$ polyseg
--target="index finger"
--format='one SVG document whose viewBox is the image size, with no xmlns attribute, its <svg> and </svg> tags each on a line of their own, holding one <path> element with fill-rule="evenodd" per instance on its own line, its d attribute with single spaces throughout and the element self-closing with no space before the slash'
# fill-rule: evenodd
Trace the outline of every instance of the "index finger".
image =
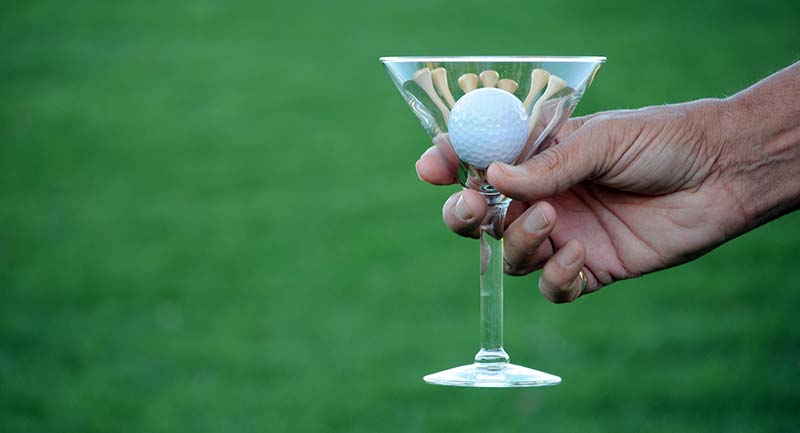
<svg viewBox="0 0 800 433">
<path fill-rule="evenodd" d="M 451 145 L 448 133 L 442 133 L 434 137 L 432 146 L 423 153 L 415 165 L 418 177 L 425 182 L 435 185 L 449 185 L 458 183 L 458 159 Z M 563 138 L 569 135 L 580 127 L 587 121 L 597 114 L 569 119 L 558 135 Z"/>
</svg>

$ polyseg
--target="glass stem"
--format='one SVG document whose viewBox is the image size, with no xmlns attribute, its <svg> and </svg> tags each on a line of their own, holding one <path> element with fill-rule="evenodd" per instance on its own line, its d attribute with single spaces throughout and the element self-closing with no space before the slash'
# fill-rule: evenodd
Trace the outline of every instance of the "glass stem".
<svg viewBox="0 0 800 433">
<path fill-rule="evenodd" d="M 481 318 L 480 327 L 480 340 L 481 348 L 475 357 L 475 363 L 484 364 L 488 368 L 494 367 L 500 368 L 509 361 L 509 357 L 503 348 L 503 272 L 504 268 L 503 251 L 503 238 L 504 220 L 510 199 L 496 193 L 494 194 L 484 194 L 488 207 L 486 216 L 481 225 L 480 236 L 480 314 Z"/>
</svg>

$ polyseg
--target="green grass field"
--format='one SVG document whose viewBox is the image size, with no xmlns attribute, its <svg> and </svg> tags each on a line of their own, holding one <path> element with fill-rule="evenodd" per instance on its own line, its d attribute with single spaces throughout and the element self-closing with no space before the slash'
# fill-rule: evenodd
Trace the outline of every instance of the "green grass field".
<svg viewBox="0 0 800 433">
<path fill-rule="evenodd" d="M 420 376 L 470 360 L 478 346 L 477 244 L 451 235 L 440 221 L 440 204 L 456 187 L 434 188 L 417 181 L 412 165 L 429 141 L 377 62 L 379 55 L 438 54 L 589 54 L 609 57 L 578 111 L 585 113 L 727 95 L 800 58 L 800 3 L 792 1 L 557 2 L 354 2 L 252 2 L 199 0 L 166 2 L 6 2 L 0 11 L 0 432 L 462 432 L 800 432 L 800 258 L 800 215 L 787 216 L 730 243 L 691 264 L 607 288 L 572 305 L 550 305 L 537 293 L 535 276 L 506 280 L 506 345 L 515 361 L 564 376 L 563 385 L 550 389 L 484 390 L 429 387 Z"/>
</svg>

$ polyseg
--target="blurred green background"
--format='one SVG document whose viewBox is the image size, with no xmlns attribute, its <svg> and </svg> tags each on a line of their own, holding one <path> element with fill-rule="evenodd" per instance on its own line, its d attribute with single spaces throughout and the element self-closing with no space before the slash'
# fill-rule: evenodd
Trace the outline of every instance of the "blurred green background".
<svg viewBox="0 0 800 433">
<path fill-rule="evenodd" d="M 450 234 L 440 221 L 440 204 L 455 188 L 434 188 L 417 181 L 412 164 L 430 142 L 376 60 L 381 55 L 488 54 L 606 55 L 609 59 L 577 111 L 583 113 L 729 95 L 799 58 L 800 4 L 796 1 L 542 1 L 256 2 L 195 0 L 162 2 L 3 2 L 0 11 L 0 426 L 2 432 L 709 432 L 800 432 L 800 280 L 797 275 L 800 215 L 788 216 L 743 237 L 686 266 L 612 286 L 573 305 L 550 305 L 538 293 L 534 277 L 507 279 L 506 344 L 515 360 L 565 377 L 562 386 L 546 389 L 496 390 L 454 389 L 424 385 L 421 375 L 470 360 L 478 346 L 477 244 Z"/>
</svg>

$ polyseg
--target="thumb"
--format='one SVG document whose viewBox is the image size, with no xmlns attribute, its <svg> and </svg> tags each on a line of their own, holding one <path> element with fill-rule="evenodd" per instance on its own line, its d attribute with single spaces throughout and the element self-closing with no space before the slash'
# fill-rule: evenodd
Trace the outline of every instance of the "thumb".
<svg viewBox="0 0 800 433">
<path fill-rule="evenodd" d="M 608 161 L 613 152 L 614 142 L 610 129 L 602 126 L 603 122 L 592 119 L 560 143 L 541 152 L 522 164 L 514 166 L 498 162 L 492 163 L 487 172 L 488 181 L 500 192 L 513 199 L 531 202 L 555 195 L 566 190 L 583 181 L 594 178 L 603 172 Z"/>
</svg>

